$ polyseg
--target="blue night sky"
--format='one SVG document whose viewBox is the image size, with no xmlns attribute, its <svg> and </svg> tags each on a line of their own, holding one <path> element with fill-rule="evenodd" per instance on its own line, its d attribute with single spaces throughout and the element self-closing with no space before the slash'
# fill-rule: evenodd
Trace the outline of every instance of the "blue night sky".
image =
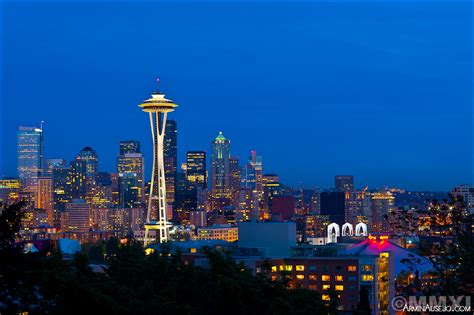
<svg viewBox="0 0 474 315">
<path fill-rule="evenodd" d="M 472 182 L 472 15 L 470 2 L 383 2 L 331 1 L 333 2 L 278 3 L 258 2 L 224 3 L 6 3 L 2 3 L 1 164 L 0 176 L 16 176 L 16 131 L 19 125 L 37 125 L 45 119 L 45 157 L 72 160 L 83 146 L 92 146 L 99 154 L 101 171 L 114 171 L 119 140 L 140 139 L 150 172 L 151 141 L 148 118 L 136 105 L 156 89 L 155 77 L 161 78 L 161 89 L 181 106 L 170 116 L 178 121 L 179 161 L 183 162 L 187 150 L 209 150 L 211 141 L 221 129 L 231 141 L 231 153 L 245 160 L 252 148 L 262 155 L 265 173 L 278 173 L 286 184 L 309 187 L 332 187 L 335 174 L 354 174 L 357 187 L 368 185 L 373 188 L 385 185 L 417 190 L 446 190 L 457 184 Z"/>
</svg>

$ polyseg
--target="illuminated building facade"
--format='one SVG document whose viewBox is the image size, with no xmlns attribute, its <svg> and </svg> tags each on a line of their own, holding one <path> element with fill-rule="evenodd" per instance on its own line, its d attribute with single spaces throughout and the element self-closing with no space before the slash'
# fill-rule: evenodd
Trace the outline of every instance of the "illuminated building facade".
<svg viewBox="0 0 474 315">
<path fill-rule="evenodd" d="M 205 151 L 188 151 L 186 155 L 186 177 L 188 181 L 194 184 L 202 189 L 207 189 L 207 180 L 206 159 L 206 155 Z"/>
<path fill-rule="evenodd" d="M 54 166 L 51 171 L 52 180 L 53 198 L 53 209 L 54 213 L 53 218 L 53 224 L 56 228 L 60 226 L 60 222 L 61 214 L 65 209 L 65 204 L 71 199 L 70 196 L 71 189 L 70 188 L 70 180 L 69 182 L 70 169 L 65 166 Z"/>
<path fill-rule="evenodd" d="M 70 166 L 68 178 L 68 183 L 67 183 L 69 190 L 69 195 L 70 199 L 85 199 L 87 191 L 87 161 L 80 159 L 75 159 L 70 162 Z"/>
<path fill-rule="evenodd" d="M 87 186 L 90 187 L 94 184 L 98 171 L 98 156 L 95 150 L 94 150 L 90 147 L 84 147 L 76 158 L 76 160 L 84 161 L 86 166 L 86 176 Z"/>
<path fill-rule="evenodd" d="M 395 198 L 393 194 L 389 191 L 378 191 L 371 194 L 371 207 L 372 227 L 371 227 L 374 232 L 389 232 L 390 228 L 389 222 L 385 217 L 390 215 L 391 212 L 395 210 Z"/>
<path fill-rule="evenodd" d="M 35 191 L 37 178 L 43 175 L 43 133 L 42 128 L 20 126 L 17 135 L 18 175 L 23 190 L 30 190 Z"/>
<path fill-rule="evenodd" d="M 209 227 L 203 228 L 198 228 L 196 232 L 195 240 L 223 240 L 229 242 L 233 242 L 238 240 L 238 227 L 233 227 L 229 225 L 214 225 Z"/>
<path fill-rule="evenodd" d="M 133 208 L 141 206 L 141 198 L 140 193 L 141 189 L 138 174 L 133 172 L 128 172 L 124 173 L 119 173 L 118 183 L 119 191 L 119 204 L 120 208 Z"/>
<path fill-rule="evenodd" d="M 168 241 L 168 230 L 170 225 L 167 220 L 168 220 L 166 196 L 165 162 L 164 159 L 164 148 L 165 130 L 168 113 L 173 111 L 177 105 L 170 100 L 166 99 L 164 94 L 160 92 L 154 92 L 151 97 L 139 105 L 143 110 L 149 114 L 150 123 L 153 143 L 153 160 L 152 173 L 149 196 L 148 197 L 148 207 L 145 228 L 144 246 L 148 245 L 148 235 L 150 230 L 154 230 L 158 231 L 158 235 L 157 239 L 159 243 Z"/>
<path fill-rule="evenodd" d="M 119 176 L 119 186 L 120 184 L 120 177 L 122 180 L 136 178 L 137 183 L 133 185 L 135 191 L 132 193 L 136 195 L 137 202 L 134 202 L 134 206 L 138 206 L 139 203 L 144 201 L 144 190 L 145 186 L 144 177 L 144 159 L 142 154 L 140 151 L 140 142 L 138 141 L 129 140 L 129 141 L 120 141 L 120 153 L 117 157 L 117 172 Z M 119 194 L 120 206 L 123 207 L 122 202 L 124 198 L 120 196 L 123 193 L 128 193 L 122 185 L 119 190 Z M 136 174 L 134 175 L 127 175 L 129 174 Z"/>
<path fill-rule="evenodd" d="M 253 189 L 244 189 L 246 188 L 240 190 L 240 197 L 238 209 L 236 217 L 236 222 L 243 222 L 253 220 L 258 220 L 259 201 L 258 196 Z"/>
<path fill-rule="evenodd" d="M 89 231 L 91 224 L 91 209 L 89 204 L 82 199 L 73 199 L 72 201 L 66 204 L 65 211 L 62 218 L 62 226 L 61 230 L 70 232 L 81 233 L 85 233 Z"/>
<path fill-rule="evenodd" d="M 345 221 L 355 225 L 360 222 L 361 218 L 366 218 L 363 220 L 368 220 L 367 214 L 370 212 L 371 197 L 369 192 L 363 191 L 345 191 Z"/>
<path fill-rule="evenodd" d="M 230 182 L 231 202 L 236 208 L 238 205 L 239 201 L 239 197 L 241 186 L 241 169 L 239 163 L 239 158 L 235 156 L 231 156 L 229 160 L 230 176 Z"/>
<path fill-rule="evenodd" d="M 230 161 L 230 141 L 224 137 L 221 131 L 212 143 L 211 160 L 211 194 L 215 197 L 229 197 L 231 193 L 231 184 Z"/>
<path fill-rule="evenodd" d="M 10 178 L 12 179 L 6 178 L 0 180 L 0 203 L 6 205 L 17 202 L 21 199 L 19 197 L 20 195 L 20 180 L 18 179 Z"/>
<path fill-rule="evenodd" d="M 35 201 L 35 207 L 39 209 L 43 209 L 47 215 L 47 223 L 52 226 L 54 222 L 53 217 L 54 217 L 53 204 L 53 190 L 52 179 L 49 177 L 38 177 L 37 182 L 37 189 Z"/>
<path fill-rule="evenodd" d="M 177 166 L 177 124 L 175 120 L 167 120 L 165 123 L 164 150 L 164 163 L 166 186 L 166 194 L 167 192 L 166 200 L 168 204 L 172 205 L 174 201 L 175 197 L 176 186 Z"/>
</svg>

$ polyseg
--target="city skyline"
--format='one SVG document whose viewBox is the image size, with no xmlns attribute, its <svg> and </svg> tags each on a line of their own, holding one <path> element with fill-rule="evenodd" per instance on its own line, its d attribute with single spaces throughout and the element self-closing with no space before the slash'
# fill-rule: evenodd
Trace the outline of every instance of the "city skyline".
<svg viewBox="0 0 474 315">
<path fill-rule="evenodd" d="M 433 4 L 423 7 L 428 18 L 400 24 L 402 14 L 412 12 L 409 5 L 354 5 L 358 15 L 345 16 L 336 5 L 310 5 L 290 8 L 289 17 L 293 23 L 283 30 L 279 22 L 284 6 L 272 6 L 269 17 L 261 21 L 265 6 L 254 6 L 251 14 L 239 7 L 232 13 L 228 4 L 211 7 L 195 4 L 190 7 L 150 4 L 152 13 L 146 13 L 147 5 L 135 7 L 129 13 L 126 5 L 112 5 L 108 8 L 117 16 L 108 20 L 128 42 L 139 45 L 150 39 L 152 48 L 158 36 L 149 30 L 163 27 L 169 32 L 163 35 L 167 44 L 177 47 L 176 55 L 159 52 L 157 58 L 146 52 L 135 53 L 128 64 L 122 60 L 124 53 L 104 46 L 92 35 L 99 24 L 93 13 L 103 13 L 100 7 L 79 7 L 74 18 L 66 21 L 75 5 L 55 6 L 52 11 L 63 15 L 38 26 L 44 28 L 58 20 L 66 27 L 50 32 L 49 37 L 56 44 L 38 44 L 29 32 L 29 24 L 19 26 L 14 22 L 34 13 L 30 24 L 49 6 L 43 5 L 22 10 L 20 5 L 8 4 L 4 13 L 6 20 L 15 27 L 3 31 L 10 46 L 4 49 L 3 57 L 9 82 L 3 84 L 0 176 L 16 176 L 16 132 L 19 125 L 36 126 L 45 119 L 44 159 L 61 158 L 70 161 L 82 147 L 90 146 L 99 153 L 101 171 L 114 172 L 118 141 L 134 138 L 146 145 L 149 131 L 141 123 L 142 117 L 134 111 L 134 105 L 153 88 L 153 80 L 158 74 L 162 79 L 163 88 L 188 110 L 172 117 L 178 122 L 178 166 L 185 161 L 186 151 L 205 151 L 210 157 L 210 142 L 220 130 L 232 141 L 232 154 L 245 161 L 250 151 L 255 150 L 263 157 L 264 173 L 276 173 L 292 187 L 333 187 L 333 176 L 341 174 L 355 175 L 355 185 L 372 187 L 394 186 L 411 190 L 448 190 L 455 185 L 472 182 L 472 144 L 470 109 L 469 48 L 462 43 L 463 27 L 468 21 L 461 4 L 438 7 Z M 362 41 L 367 47 L 355 46 L 343 33 L 344 27 L 365 19 L 364 8 L 372 14 L 386 14 L 385 8 L 392 9 L 391 19 L 382 26 L 393 42 L 380 41 L 379 32 L 371 31 Z M 137 36 L 130 26 L 123 25 L 115 18 L 128 17 L 134 26 L 147 14 L 160 17 L 163 12 L 166 16 L 163 22 L 145 22 Z M 178 24 L 173 32 L 164 23 L 172 22 L 170 16 L 187 25 L 196 22 L 198 39 L 193 41 Z M 293 44 L 293 35 L 299 48 L 312 53 L 300 53 L 278 45 L 272 27 L 285 33 L 284 39 Z M 297 102 L 301 109 L 291 113 L 288 132 L 283 132 L 284 105 L 290 101 Z M 439 32 L 443 31 L 429 21 L 442 17 L 449 27 L 438 37 L 424 33 L 422 23 Z M 84 29 L 84 36 L 70 38 L 63 36 L 76 30 L 79 19 L 91 14 L 91 25 Z M 223 31 L 210 31 L 210 25 L 202 22 L 198 15 L 217 17 L 219 12 L 229 20 L 219 18 Z M 338 23 L 312 19 L 302 13 L 306 7 L 313 14 L 332 13 Z M 26 89 L 35 96 L 42 110 L 32 109 L 22 94 Z M 398 25 L 405 31 L 415 27 L 425 39 L 398 34 Z M 142 145 L 147 170 L 151 167 L 151 147 Z M 214 43 L 202 47 L 199 41 L 206 38 L 223 40 L 220 50 Z M 285 56 L 294 61 L 275 71 L 274 64 Z M 98 49 L 92 60 L 88 50 L 76 49 L 81 43 Z M 368 32 L 377 20 L 356 27 L 356 32 Z M 72 113 L 64 111 L 64 97 L 71 102 L 67 108 L 80 108 Z M 46 74 L 43 68 L 52 64 L 51 56 L 56 56 L 56 65 Z M 82 71 L 84 66 L 97 70 L 92 78 Z M 38 48 L 33 52 L 22 48 L 26 41 Z M 117 45 L 117 38 L 104 31 L 103 36 Z M 233 44 L 234 37 L 246 44 L 244 48 Z M 249 27 L 237 22 L 243 17 L 248 17 Z M 22 66 L 20 61 L 31 58 L 33 65 Z M 299 33 L 301 26 L 311 30 L 306 36 Z M 268 41 L 259 44 L 257 36 L 268 36 Z M 194 57 L 185 53 L 191 48 L 198 48 Z M 316 31 L 322 26 L 331 33 L 324 35 Z M 352 48 L 351 56 L 342 51 L 348 44 Z M 454 48 L 452 55 L 442 49 L 446 45 Z M 441 71 L 447 79 L 440 78 L 431 68 Z M 454 65 L 448 62 L 454 54 L 459 62 Z M 419 64 L 428 51 L 433 57 Z M 40 77 L 44 80 L 25 80 L 26 77 Z M 14 40 L 15 35 L 28 40 L 20 42 Z M 249 30 L 255 26 L 258 30 L 254 36 Z M 28 115 L 21 115 L 20 108 L 29 111 Z M 272 56 L 267 63 L 262 56 Z M 332 35 L 341 42 L 329 40 Z M 389 59 L 393 66 L 384 65 Z"/>
</svg>

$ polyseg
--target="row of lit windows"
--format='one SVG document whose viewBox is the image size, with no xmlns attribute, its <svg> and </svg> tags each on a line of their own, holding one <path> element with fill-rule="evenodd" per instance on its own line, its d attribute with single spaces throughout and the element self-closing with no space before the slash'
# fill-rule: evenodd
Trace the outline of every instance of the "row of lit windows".
<svg viewBox="0 0 474 315">
<path fill-rule="evenodd" d="M 279 271 L 292 271 L 293 269 L 293 265 L 280 265 L 279 267 Z M 347 267 L 348 272 L 353 272 L 357 271 L 357 266 L 353 265 L 351 265 Z M 305 271 L 305 265 L 295 265 L 295 270 L 298 271 Z M 315 271 L 317 270 L 317 266 L 309 266 L 308 269 L 310 271 Z M 277 271 L 277 266 L 272 266 L 271 271 L 272 269 L 272 273 Z M 327 271 L 329 270 L 328 266 L 324 266 L 322 271 Z M 341 268 L 337 268 L 337 270 L 342 270 L 342 266 Z M 364 269 L 364 271 L 370 271 L 371 269 L 366 270 L 365 268 Z M 371 267 L 370 265 L 365 265 L 363 266 L 366 267 L 366 266 Z"/>
</svg>

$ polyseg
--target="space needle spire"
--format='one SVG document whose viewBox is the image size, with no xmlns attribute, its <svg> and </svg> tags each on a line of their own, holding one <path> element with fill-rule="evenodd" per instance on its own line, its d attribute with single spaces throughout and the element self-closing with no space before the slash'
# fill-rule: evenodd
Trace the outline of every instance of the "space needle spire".
<svg viewBox="0 0 474 315">
<path fill-rule="evenodd" d="M 146 247 L 150 242 L 149 230 L 156 230 L 156 238 L 157 242 L 162 243 L 168 241 L 168 230 L 171 225 L 167 220 L 166 197 L 166 185 L 164 167 L 164 160 L 163 156 L 164 146 L 165 127 L 168 113 L 173 111 L 178 105 L 166 98 L 164 94 L 157 91 L 152 94 L 150 98 L 139 104 L 143 111 L 149 113 L 150 124 L 153 143 L 153 161 L 151 182 L 149 194 L 145 229 L 144 246 Z M 159 83 L 159 77 L 156 82 Z"/>
</svg>

